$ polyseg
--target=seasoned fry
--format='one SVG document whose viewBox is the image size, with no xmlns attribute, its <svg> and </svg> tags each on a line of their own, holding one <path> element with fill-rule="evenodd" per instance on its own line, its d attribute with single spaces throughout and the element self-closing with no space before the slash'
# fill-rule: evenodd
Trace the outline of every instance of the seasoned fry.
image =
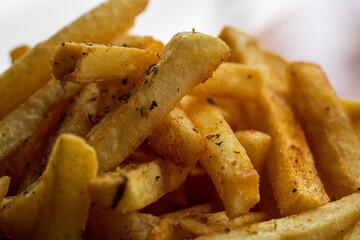
<svg viewBox="0 0 360 240">
<path fill-rule="evenodd" d="M 176 165 L 185 168 L 194 166 L 201 157 L 202 153 L 206 151 L 205 140 L 198 130 L 194 126 L 183 111 L 179 108 L 175 108 L 164 120 L 162 124 L 157 128 L 148 140 L 151 147 L 161 155 Z"/>
<path fill-rule="evenodd" d="M 238 140 L 243 146 L 245 148 L 246 152 L 250 159 L 252 164 L 257 172 L 260 174 L 261 173 L 265 163 L 266 158 L 271 142 L 271 137 L 267 134 L 258 131 L 250 130 L 248 131 L 238 131 L 234 134 Z"/>
<path fill-rule="evenodd" d="M 40 89 L 33 95 L 15 110 L 8 115 L 2 120 L 0 122 L 0 161 L 7 157 L 8 155 L 28 139 L 42 123 L 44 116 L 52 109 L 64 100 L 77 92 L 81 86 L 77 84 L 69 84 L 63 89 L 59 82 L 55 80 L 51 80 L 41 89 Z"/>
<path fill-rule="evenodd" d="M 118 107 L 104 117 L 102 121 L 90 131 L 87 137 L 89 144 L 96 149 L 99 161 L 99 171 L 105 171 L 111 169 L 120 163 L 150 135 L 152 131 L 170 111 L 174 108 L 176 103 L 197 84 L 207 79 L 222 61 L 227 58 L 229 54 L 229 50 L 225 43 L 216 38 L 199 33 L 184 33 L 176 34 L 166 46 L 161 54 L 161 60 L 152 69 L 144 82 L 138 91 L 129 94 L 130 99 L 126 100 L 127 104 Z"/>
<path fill-rule="evenodd" d="M 157 53 L 152 52 L 135 48 L 122 47 L 107 45 L 92 44 L 82 43 L 64 42 L 55 48 L 52 57 L 50 61 L 51 65 L 51 72 L 55 79 L 65 82 L 80 82 L 84 83 L 93 82 L 101 82 L 105 81 L 110 82 L 121 82 L 125 85 L 132 85 L 145 76 L 147 70 L 150 66 L 158 61 L 158 57 Z"/>
<path fill-rule="evenodd" d="M 99 208 L 93 207 L 91 213 L 88 223 L 86 231 L 88 233 L 89 239 L 96 239 L 94 240 L 102 239 L 113 240 L 124 239 L 141 240 L 145 240 L 149 231 L 153 228 L 152 227 L 160 221 L 158 217 L 148 214 L 136 212 L 130 212 L 126 214 L 120 214 L 117 212 L 111 210 L 105 211 Z"/>
<path fill-rule="evenodd" d="M 216 233 L 229 232 L 238 229 L 243 226 L 253 223 L 267 220 L 268 216 L 264 213 L 258 212 L 249 212 L 237 218 L 231 220 L 227 217 L 225 212 L 218 212 L 216 213 L 212 213 L 193 215 L 181 218 L 179 222 L 180 225 L 184 230 L 193 234 L 196 236 L 200 236 L 212 234 Z"/>
<path fill-rule="evenodd" d="M 293 63 L 291 66 L 291 85 L 292 95 L 294 102 L 294 107 L 303 126 L 310 146 L 312 150 L 316 162 L 326 179 L 325 183 L 329 181 L 329 186 L 327 186 L 337 199 L 347 195 L 357 190 L 360 186 L 360 141 L 344 108 L 320 67 L 314 64 L 300 63 Z"/>
<path fill-rule="evenodd" d="M 290 106 L 286 101 L 284 97 L 268 88 L 263 86 L 260 98 L 262 109 L 266 117 L 265 124 L 266 131 L 272 138 L 269 154 L 267 161 L 267 170 L 277 204 L 281 215 L 285 216 L 298 213 L 316 208 L 326 203 L 329 199 L 325 192 L 323 185 L 317 173 L 312 155 L 308 146 L 303 132 Z"/>
<path fill-rule="evenodd" d="M 44 189 L 42 194 L 40 208 L 36 219 L 33 239 L 80 239 L 84 233 L 91 202 L 88 187 L 91 178 L 95 177 L 97 172 L 97 165 L 96 152 L 83 139 L 70 134 L 64 134 L 59 136 L 56 142 L 50 157 L 49 163 L 44 174 Z"/>
<path fill-rule="evenodd" d="M 236 239 L 300 239 L 322 239 L 335 240 L 341 233 L 354 225 L 360 217 L 360 193 L 354 193 L 338 201 L 329 203 L 314 210 L 287 217 L 254 224 L 246 226 L 238 230 L 223 234 L 201 237 L 196 239 L 229 239 L 227 240 Z"/>
<path fill-rule="evenodd" d="M 156 40 L 149 36 L 143 36 L 143 37 L 131 35 L 122 35 L 112 40 L 112 44 L 117 46 L 128 47 L 137 48 L 147 50 L 154 52 L 159 53 L 163 50 L 164 46 L 164 45 L 161 41 Z"/>
<path fill-rule="evenodd" d="M 30 50 L 30 47 L 26 45 L 21 45 L 23 46 L 20 46 L 12 50 L 10 53 L 12 63 L 13 63 L 22 56 L 28 51 Z"/>
<path fill-rule="evenodd" d="M 259 175 L 254 169 L 242 145 L 237 140 L 231 129 L 221 114 L 209 104 L 202 100 L 189 97 L 181 101 L 181 106 L 185 111 L 196 127 L 207 139 L 207 153 L 200 159 L 200 163 L 211 177 L 222 200 L 227 214 L 229 218 L 235 218 L 245 213 L 259 201 Z"/>
<path fill-rule="evenodd" d="M 184 209 L 174 212 L 166 214 L 159 216 L 163 219 L 170 219 L 173 223 L 174 224 L 179 224 L 179 220 L 183 217 L 187 217 L 186 216 L 199 214 L 208 213 L 211 211 L 211 208 L 209 203 L 205 203 L 205 204 L 198 205 L 188 208 Z"/>
<path fill-rule="evenodd" d="M 65 41 L 104 43 L 109 43 L 115 36 L 126 32 L 133 24 L 135 16 L 144 10 L 147 4 L 147 0 L 109 0 L 76 20 L 64 28 L 47 40 L 38 44 L 24 55 L 21 60 L 16 62 L 6 71 L 0 75 L 0 88 L 1 92 L 0 99 L 0 103 L 7 103 L 0 106 L 0 120 L 9 113 L 16 108 L 48 81 L 50 80 L 50 71 L 48 67 L 48 62 L 54 47 Z"/>
<path fill-rule="evenodd" d="M 214 73 L 212 77 L 207 80 L 206 82 L 199 85 L 193 89 L 190 94 L 196 96 L 208 96 L 227 97 L 245 99 L 257 99 L 258 90 L 256 84 L 254 84 L 260 77 L 257 67 L 254 67 L 247 65 L 235 63 L 223 62 L 219 67 Z"/>
<path fill-rule="evenodd" d="M 149 240 L 173 240 L 174 238 L 174 232 L 173 225 L 171 220 L 166 218 L 161 220 L 160 221 L 160 222 L 151 229 L 148 234 L 146 239 Z"/>
</svg>

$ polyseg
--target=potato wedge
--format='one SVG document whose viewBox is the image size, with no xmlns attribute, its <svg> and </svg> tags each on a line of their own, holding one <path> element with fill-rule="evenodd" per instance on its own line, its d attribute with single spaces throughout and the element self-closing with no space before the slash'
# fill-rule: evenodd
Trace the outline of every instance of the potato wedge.
<svg viewBox="0 0 360 240">
<path fill-rule="evenodd" d="M 229 50 L 225 43 L 216 38 L 199 33 L 187 33 L 183 32 L 174 36 L 166 46 L 161 54 L 161 60 L 154 66 L 137 92 L 129 93 L 130 98 L 126 100 L 126 104 L 120 106 L 116 108 L 104 117 L 102 121 L 90 131 L 87 137 L 89 144 L 96 149 L 99 161 L 99 171 L 105 171 L 111 169 L 119 164 L 150 135 L 152 131 L 175 106 L 178 101 L 188 92 L 199 83 L 207 79 L 223 60 L 229 56 Z"/>
<path fill-rule="evenodd" d="M 360 140 L 353 127 L 351 121 L 344 108 L 340 100 L 337 96 L 320 67 L 314 64 L 304 63 L 291 63 L 291 90 L 294 103 L 294 108 L 304 129 L 316 163 L 324 176 L 329 185 L 324 187 L 328 187 L 334 195 L 338 199 L 355 191 L 360 187 Z"/>
<path fill-rule="evenodd" d="M 207 140 L 207 151 L 199 161 L 212 179 L 219 195 L 223 202 L 227 214 L 229 218 L 235 218 L 245 213 L 259 201 L 259 175 L 253 167 L 242 145 L 239 143 L 230 127 L 226 122 L 222 115 L 211 105 L 203 100 L 190 97 L 183 99 L 180 104 L 194 124 L 197 129 L 204 135 Z"/>
<path fill-rule="evenodd" d="M 5 116 L 16 108 L 47 82 L 51 79 L 48 63 L 54 47 L 65 41 L 70 41 L 81 42 L 85 41 L 97 43 L 108 43 L 116 36 L 124 33 L 133 25 L 134 19 L 139 13 L 143 11 L 147 4 L 148 0 L 109 0 L 85 14 L 64 28 L 47 40 L 38 44 L 19 60 L 0 76 L 0 103 L 7 103 L 0 106 L 0 119 L 4 118 Z"/>
<path fill-rule="evenodd" d="M 80 239 L 84 234 L 90 208 L 91 200 L 88 188 L 90 180 L 96 176 L 98 166 L 95 151 L 82 139 L 74 135 L 68 134 L 64 134 L 59 136 L 51 155 L 48 165 L 44 174 L 44 189 L 42 194 L 40 208 L 36 219 L 33 239 Z"/>
<path fill-rule="evenodd" d="M 238 131 L 234 133 L 236 137 L 240 143 L 245 148 L 246 152 L 250 159 L 252 164 L 257 172 L 261 175 L 261 173 L 263 170 L 268 151 L 270 147 L 271 141 L 271 137 L 267 134 L 257 131 L 251 130 L 247 130 L 249 131 Z"/>
<path fill-rule="evenodd" d="M 246 226 L 238 230 L 223 234 L 201 237 L 196 239 L 245 239 L 297 239 L 320 240 L 325 239 L 329 240 L 336 239 L 343 232 L 354 225 L 360 217 L 360 193 L 354 193 L 337 201 L 329 203 L 314 210 L 306 212 L 300 214 L 278 219 L 273 219 L 266 222 L 257 223 Z"/>
<path fill-rule="evenodd" d="M 181 218 L 179 222 L 180 225 L 185 231 L 195 235 L 196 236 L 200 236 L 212 234 L 216 233 L 229 232 L 238 229 L 243 226 L 253 223 L 267 220 L 268 216 L 264 213 L 258 212 L 249 212 L 239 217 L 230 220 L 226 215 L 226 213 L 222 211 L 222 212 L 193 215 Z"/>
<path fill-rule="evenodd" d="M 76 93 L 80 89 L 81 85 L 77 84 L 68 84 L 64 89 L 57 80 L 50 80 L 44 87 L 40 89 L 20 106 L 3 119 L 0 122 L 0 161 L 1 161 L 28 139 L 38 128 L 41 124 L 44 118 L 48 112 L 62 102 L 62 101 Z"/>
<path fill-rule="evenodd" d="M 10 52 L 10 55 L 12 63 L 13 63 L 27 52 L 30 50 L 30 47 L 26 45 L 21 45 L 23 46 L 20 46 L 14 49 Z"/>
<path fill-rule="evenodd" d="M 160 126 L 156 128 L 152 135 L 148 139 L 149 144 L 154 150 L 177 166 L 185 168 L 194 166 L 201 157 L 203 152 L 206 151 L 205 140 L 186 115 L 184 111 L 177 107 L 172 111 L 171 111 Z"/>
<path fill-rule="evenodd" d="M 131 86 L 144 77 L 149 67 L 158 61 L 158 57 L 157 53 L 135 48 L 122 47 L 107 45 L 68 42 L 64 42 L 55 48 L 50 62 L 51 66 L 51 72 L 54 78 L 63 82 L 78 82 L 82 83 L 97 82 L 121 82 L 125 85 L 129 84 Z"/>
</svg>

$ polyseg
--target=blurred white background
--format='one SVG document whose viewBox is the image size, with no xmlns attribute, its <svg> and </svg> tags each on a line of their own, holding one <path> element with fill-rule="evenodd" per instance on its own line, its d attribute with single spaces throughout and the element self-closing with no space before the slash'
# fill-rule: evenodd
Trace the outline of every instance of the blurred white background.
<svg viewBox="0 0 360 240">
<path fill-rule="evenodd" d="M 319 0 L 315 1 L 305 0 L 191 0 L 151 0 L 145 12 L 138 17 L 135 25 L 131 32 L 140 35 L 149 35 L 166 42 L 178 31 L 191 31 L 193 27 L 198 31 L 216 36 L 224 25 L 231 25 L 257 37 L 262 48 L 271 50 L 290 61 L 308 61 L 320 64 L 326 72 L 339 95 L 344 98 L 360 99 L 360 0 Z M 60 1 L 52 0 L 0 0 L 0 73 L 6 70 L 10 65 L 9 51 L 18 45 L 25 44 L 32 46 L 50 36 L 85 12 L 91 9 L 104 0 L 64 0 Z"/>
</svg>

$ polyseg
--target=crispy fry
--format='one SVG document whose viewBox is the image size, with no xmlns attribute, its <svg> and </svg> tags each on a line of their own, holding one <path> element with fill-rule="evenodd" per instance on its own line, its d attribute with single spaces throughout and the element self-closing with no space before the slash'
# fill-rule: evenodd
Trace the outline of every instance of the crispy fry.
<svg viewBox="0 0 360 240">
<path fill-rule="evenodd" d="M 97 172 L 97 165 L 96 152 L 82 139 L 74 135 L 68 134 L 60 135 L 54 146 L 47 168 L 44 174 L 44 189 L 42 194 L 40 208 L 36 219 L 33 239 L 79 239 L 84 233 L 91 202 L 88 187 L 91 178 L 95 177 Z"/>
<path fill-rule="evenodd" d="M 194 166 L 201 157 L 203 152 L 206 151 L 205 143 L 205 139 L 195 127 L 187 116 L 180 108 L 174 108 L 164 120 L 162 124 L 155 130 L 148 140 L 151 147 L 161 155 L 176 165 L 185 168 Z"/>
<path fill-rule="evenodd" d="M 26 101 L 16 109 L 0 121 L 0 161 L 7 157 L 12 152 L 23 143 L 38 129 L 47 113 L 65 99 L 76 93 L 81 86 L 77 84 L 69 84 L 63 89 L 59 82 L 55 80 L 51 80 L 41 89 L 40 89 Z"/>
<path fill-rule="evenodd" d="M 175 106 L 178 101 L 197 84 L 207 79 L 222 61 L 228 57 L 229 51 L 228 47 L 221 40 L 199 33 L 179 33 L 168 43 L 161 54 L 161 59 L 156 66 L 153 67 L 145 81 L 135 93 L 129 93 L 131 99 L 127 99 L 127 104 L 118 107 L 108 114 L 105 117 L 99 124 L 92 129 L 88 135 L 88 142 L 96 149 L 99 160 L 99 167 L 100 171 L 105 171 L 113 168 L 120 163 L 150 135 L 152 131 L 160 122 Z M 155 102 L 158 107 L 151 108 Z"/>
<path fill-rule="evenodd" d="M 145 240 L 150 229 L 161 220 L 159 218 L 150 214 L 135 212 L 130 212 L 126 214 L 120 214 L 117 212 L 109 210 L 110 211 L 105 211 L 99 208 L 93 207 L 91 213 L 88 223 L 86 231 L 88 233 L 89 239 L 102 239 L 113 240 L 124 239 L 141 240 Z"/>
<path fill-rule="evenodd" d="M 35 92 L 48 81 L 50 80 L 50 71 L 48 67 L 48 62 L 54 47 L 64 41 L 70 41 L 81 42 L 85 41 L 97 43 L 109 43 L 115 36 L 126 32 L 133 24 L 135 16 L 144 10 L 147 4 L 147 0 L 109 0 L 76 20 L 64 28 L 47 40 L 37 45 L 33 48 L 25 55 L 0 76 L 0 88 L 1 92 L 0 99 L 0 103 L 7 103 L 0 106 L 0 120 L 17 107 Z"/>
<path fill-rule="evenodd" d="M 314 158 L 321 171 L 330 185 L 327 186 L 337 199 L 347 195 L 357 190 L 360 186 L 360 141 L 344 108 L 320 67 L 314 64 L 302 63 L 293 63 L 291 66 L 291 73 L 292 77 L 291 82 L 292 95 L 294 102 L 294 107 L 303 126 L 310 146 L 314 155 Z"/>
<path fill-rule="evenodd" d="M 360 217 L 360 193 L 354 193 L 338 201 L 329 203 L 314 210 L 306 212 L 300 214 L 278 219 L 273 219 L 266 222 L 257 223 L 246 226 L 236 231 L 232 231 L 228 233 L 211 236 L 206 236 L 198 238 L 199 240 L 204 239 L 245 239 L 315 239 L 333 239 L 335 240 L 341 233 L 354 225 Z"/>
<path fill-rule="evenodd" d="M 147 50 L 154 52 L 159 53 L 163 50 L 164 46 L 164 45 L 161 41 L 156 40 L 149 36 L 145 36 L 139 37 L 141 36 L 127 35 L 122 35 L 112 40 L 112 44 L 117 46 L 128 47 L 137 48 Z"/>
<path fill-rule="evenodd" d="M 342 99 L 344 100 L 341 100 L 344 107 L 347 113 L 351 120 L 356 131 L 358 136 L 360 137 L 360 102 L 358 101 L 348 100 Z"/>
<path fill-rule="evenodd" d="M 80 82 L 84 83 L 93 82 L 101 82 L 105 81 L 110 82 L 122 82 L 123 85 L 132 85 L 145 76 L 147 70 L 150 66 L 158 61 L 158 57 L 157 53 L 152 52 L 135 48 L 122 47 L 107 45 L 92 44 L 82 43 L 64 42 L 56 47 L 50 60 L 51 66 L 51 72 L 55 79 L 67 82 Z"/>
<path fill-rule="evenodd" d="M 20 46 L 12 50 L 10 53 L 12 63 L 13 63 L 27 52 L 30 50 L 30 47 L 26 45 L 21 45 L 23 46 Z"/>
<path fill-rule="evenodd" d="M 229 218 L 235 218 L 245 213 L 259 201 L 259 176 L 253 167 L 242 145 L 237 140 L 231 129 L 221 114 L 209 104 L 202 100 L 189 97 L 181 101 L 181 105 L 198 130 L 206 137 L 208 150 L 200 160 L 201 164 L 213 180 L 220 197 L 223 201 L 226 212 Z"/>
<path fill-rule="evenodd" d="M 212 234 L 216 233 L 229 232 L 238 229 L 243 226 L 253 223 L 267 220 L 268 216 L 264 213 L 258 212 L 249 212 L 237 218 L 231 220 L 227 217 L 225 212 L 218 212 L 216 213 L 212 213 L 193 215 L 181 218 L 179 222 L 180 225 L 184 230 L 193 234 L 196 236 L 200 236 Z"/>
<path fill-rule="evenodd" d="M 265 162 L 266 158 L 271 142 L 271 137 L 267 134 L 257 131 L 251 130 L 247 130 L 249 131 L 238 131 L 234 134 L 238 140 L 243 146 L 245 148 L 246 152 L 250 159 L 252 164 L 257 172 L 261 175 Z"/>
</svg>

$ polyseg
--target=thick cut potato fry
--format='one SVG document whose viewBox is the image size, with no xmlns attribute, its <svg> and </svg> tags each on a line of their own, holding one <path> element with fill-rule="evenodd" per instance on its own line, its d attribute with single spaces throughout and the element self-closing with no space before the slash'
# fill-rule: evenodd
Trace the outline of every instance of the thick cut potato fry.
<svg viewBox="0 0 360 240">
<path fill-rule="evenodd" d="M 26 45 L 21 45 L 23 46 L 20 46 L 14 49 L 10 52 L 10 55 L 12 63 L 13 63 L 22 56 L 28 51 L 30 50 L 30 47 Z"/>
<path fill-rule="evenodd" d="M 91 213 L 87 226 L 86 232 L 88 233 L 89 239 L 94 240 L 102 239 L 113 240 L 124 239 L 141 240 L 145 240 L 149 232 L 155 224 L 157 224 L 160 220 L 159 218 L 150 214 L 135 212 L 130 212 L 126 214 L 120 214 L 111 210 L 107 211 L 99 208 L 93 207 Z"/>
<path fill-rule="evenodd" d="M 191 122 L 181 108 L 174 108 L 164 120 L 162 124 L 157 127 L 153 134 L 149 137 L 148 141 L 151 147 L 161 155 L 174 164 L 185 168 L 194 166 L 201 157 L 202 153 L 206 151 L 205 142 L 204 138 Z"/>
<path fill-rule="evenodd" d="M 284 59 L 277 55 L 273 53 L 266 51 L 262 51 L 262 53 L 265 59 L 267 64 L 278 77 L 284 81 L 289 81 L 288 78 L 289 78 L 288 69 L 288 64 Z"/>
<path fill-rule="evenodd" d="M 212 77 L 207 80 L 206 82 L 199 85 L 193 89 L 190 94 L 196 96 L 208 96 L 227 97 L 253 100 L 257 98 L 258 91 L 255 83 L 260 77 L 257 67 L 253 67 L 248 65 L 240 64 L 236 63 L 224 62 L 219 67 L 214 73 Z"/>
<path fill-rule="evenodd" d="M 318 175 L 310 149 L 306 141 L 304 133 L 295 117 L 292 109 L 283 96 L 263 85 L 260 98 L 262 110 L 268 118 L 264 118 L 266 131 L 272 138 L 269 154 L 267 161 L 267 169 L 269 178 L 280 213 L 283 216 L 294 214 L 309 210 L 314 209 L 326 203 L 329 199 L 325 192 L 324 187 Z"/>
<path fill-rule="evenodd" d="M 287 217 L 254 224 L 246 226 L 236 231 L 232 231 L 226 234 L 201 237 L 197 239 L 245 239 L 243 240 L 252 239 L 295 239 L 321 240 L 325 239 L 330 240 L 335 240 L 342 233 L 354 225 L 360 217 L 360 193 L 354 193 L 337 201 L 329 203 L 314 210 Z"/>
<path fill-rule="evenodd" d="M 28 139 L 38 128 L 49 111 L 55 107 L 64 100 L 77 92 L 81 85 L 75 84 L 69 84 L 63 89 L 60 83 L 56 80 L 50 80 L 43 88 L 39 90 L 21 105 L 7 116 L 0 121 L 0 161 L 7 157 L 8 155 Z"/>
<path fill-rule="evenodd" d="M 142 49 L 147 50 L 154 52 L 159 53 L 163 50 L 164 46 L 164 45 L 161 41 L 156 40 L 149 36 L 145 36 L 139 37 L 141 36 L 127 35 L 122 35 L 112 40 L 111 44 L 118 46 L 129 47 Z"/>
<path fill-rule="evenodd" d="M 96 149 L 99 161 L 99 165 L 100 171 L 105 171 L 113 168 L 119 164 L 150 135 L 152 131 L 175 106 L 178 101 L 188 92 L 199 83 L 207 79 L 212 73 L 229 55 L 229 50 L 225 43 L 216 38 L 199 33 L 183 33 L 176 34 L 165 47 L 161 54 L 161 59 L 156 66 L 153 66 L 145 81 L 135 93 L 129 93 L 130 99 L 126 99 L 127 103 L 116 108 L 104 117 L 105 118 L 88 133 L 88 142 Z"/>
<path fill-rule="evenodd" d="M 5 197 L 8 191 L 10 183 L 10 177 L 6 176 L 4 176 L 0 178 L 0 205 L 2 201 Z"/>
<path fill-rule="evenodd" d="M 249 65 L 256 67 L 264 68 L 268 70 L 265 73 L 270 75 L 266 84 L 271 88 L 283 94 L 288 95 L 289 89 L 288 82 L 284 79 L 280 78 L 272 68 L 271 64 L 268 63 L 263 53 L 259 48 L 256 39 L 232 27 L 224 27 L 218 37 L 225 41 L 232 50 L 232 55 L 229 60 L 233 62 L 243 63 Z"/>
<path fill-rule="evenodd" d="M 329 186 L 327 186 L 337 199 L 347 195 L 357 190 L 360 186 L 360 141 L 344 108 L 320 67 L 316 65 L 307 63 L 294 63 L 290 65 L 292 78 L 290 82 L 294 103 L 294 107 L 303 126 L 310 146 L 314 155 L 315 161 L 326 180 L 324 183 L 329 182 Z"/>
<path fill-rule="evenodd" d="M 243 146 L 245 148 L 246 152 L 250 159 L 256 171 L 261 175 L 265 162 L 267 155 L 271 142 L 271 137 L 267 134 L 257 131 L 251 130 L 247 130 L 249 131 L 238 131 L 234 134 L 238 140 Z"/>
<path fill-rule="evenodd" d="M 267 220 L 268 216 L 264 213 L 258 212 L 249 212 L 237 218 L 231 220 L 227 217 L 225 212 L 216 212 L 218 213 L 213 213 L 193 215 L 181 218 L 179 222 L 180 225 L 184 230 L 193 234 L 196 236 L 200 236 L 207 235 L 215 233 L 229 232 L 238 229 L 243 226 L 253 223 Z"/>
<path fill-rule="evenodd" d="M 191 97 L 182 99 L 181 106 L 188 115 L 197 129 L 204 135 L 207 140 L 207 151 L 199 161 L 212 179 L 221 199 L 222 199 L 226 212 L 229 218 L 235 218 L 245 213 L 259 201 L 259 175 L 254 169 L 243 147 L 236 138 L 230 127 L 226 122 L 222 115 L 212 106 L 205 101 Z"/>
<path fill-rule="evenodd" d="M 47 168 L 43 175 L 44 185 L 39 211 L 36 219 L 33 239 L 80 239 L 84 234 L 90 208 L 91 201 L 88 189 L 89 183 L 92 178 L 96 176 L 98 166 L 96 156 L 95 150 L 86 143 L 83 139 L 71 134 L 62 134 L 58 139 L 53 148 Z"/>
<path fill-rule="evenodd" d="M 122 47 L 107 45 L 90 44 L 84 43 L 63 42 L 55 48 L 52 57 L 50 61 L 51 65 L 51 72 L 55 79 L 66 82 L 101 82 L 105 81 L 110 82 L 122 82 L 123 85 L 133 85 L 138 80 L 144 77 L 150 66 L 158 61 L 158 57 L 157 53 L 135 48 Z"/>
<path fill-rule="evenodd" d="M 54 47 L 65 41 L 70 41 L 81 42 L 85 41 L 97 43 L 109 43 L 114 37 L 127 31 L 133 24 L 135 16 L 144 10 L 147 4 L 147 0 L 109 0 L 91 11 L 85 14 L 64 28 L 47 40 L 38 44 L 30 50 L 20 60 L 15 62 L 7 71 L 0 75 L 0 102 L 3 103 L 0 107 L 0 119 L 4 118 L 6 115 L 16 108 L 48 81 L 50 80 L 50 71 L 48 67 L 48 62 Z"/>
<path fill-rule="evenodd" d="M 23 192 L 13 197 L 6 197 L 3 201 L 1 205 L 0 216 L 0 221 L 5 225 L 6 229 L 6 234 L 10 237 L 14 239 L 24 240 L 31 239 L 33 228 L 34 230 L 35 220 L 38 212 L 42 194 L 44 186 L 42 178 L 40 178 L 31 185 Z"/>
<path fill-rule="evenodd" d="M 347 113 L 351 120 L 356 131 L 358 136 L 360 137 L 360 102 L 358 101 L 348 100 L 342 99 L 344 100 L 341 100 L 344 107 L 347 112 Z"/>
</svg>

